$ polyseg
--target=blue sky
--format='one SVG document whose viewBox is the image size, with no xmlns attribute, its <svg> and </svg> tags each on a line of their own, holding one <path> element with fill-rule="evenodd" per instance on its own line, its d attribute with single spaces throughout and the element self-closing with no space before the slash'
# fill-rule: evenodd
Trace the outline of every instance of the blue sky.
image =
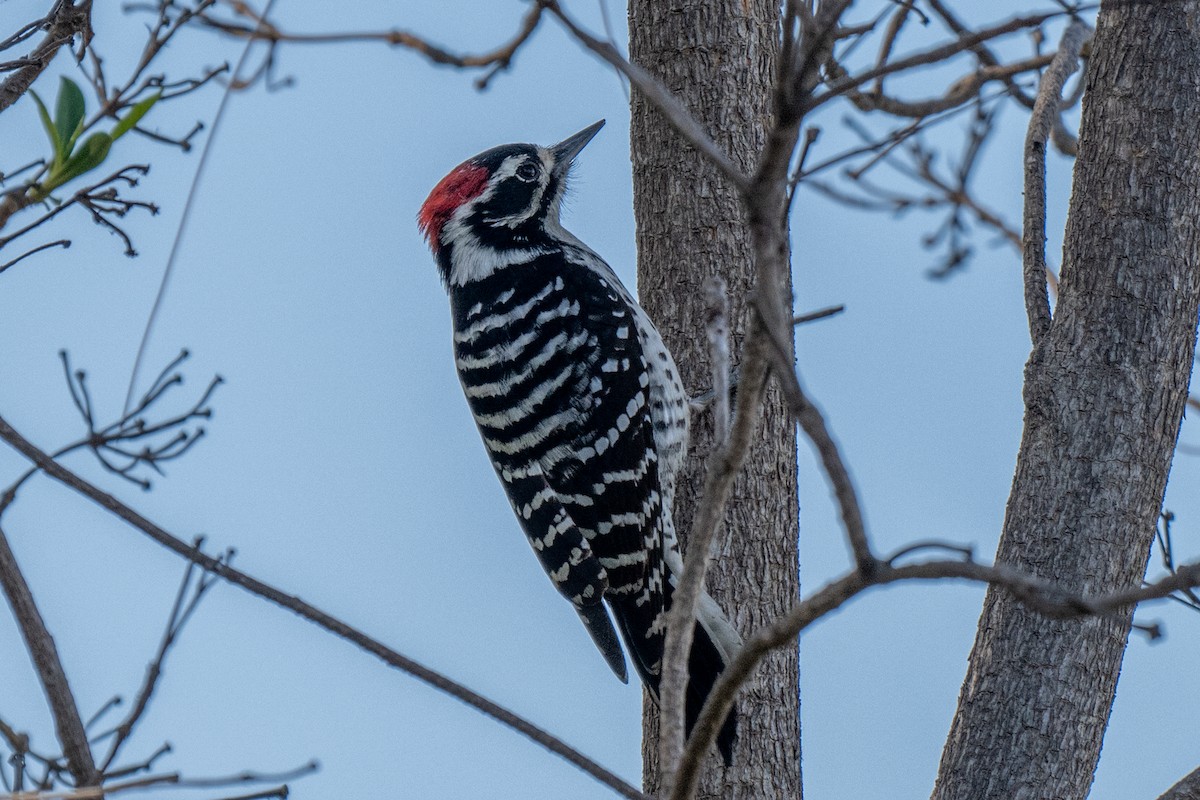
<svg viewBox="0 0 1200 800">
<path fill-rule="evenodd" d="M 633 284 L 634 255 L 626 96 L 616 76 L 548 24 L 485 93 L 474 90 L 472 75 L 432 66 L 408 52 L 371 45 L 282 49 L 279 68 L 297 81 L 287 90 L 235 95 L 217 139 L 149 353 L 147 375 L 187 346 L 192 352 L 180 406 L 217 373 L 225 377 L 206 439 L 147 494 L 119 482 L 82 454 L 66 462 L 183 538 L 205 533 L 212 549 L 237 547 L 236 565 L 308 600 L 543 725 L 634 783 L 639 775 L 640 690 L 615 680 L 528 550 L 491 471 L 453 373 L 446 299 L 413 217 L 431 187 L 454 165 L 480 150 L 508 141 L 554 142 L 602 117 L 609 123 L 581 156 L 564 222 Z M 984 233 L 971 266 L 948 282 L 925 277 L 936 257 L 919 247 L 934 218 L 868 215 L 802 192 L 792 217 L 797 311 L 845 303 L 842 316 L 799 329 L 800 374 L 823 409 L 852 469 L 876 544 L 883 552 L 927 536 L 974 544 L 982 558 L 995 551 L 1021 428 L 1020 379 L 1028 345 L 1016 254 Z M 160 766 L 195 776 L 289 769 L 319 757 L 322 771 L 293 785 L 293 797 L 600 798 L 612 795 L 573 768 L 489 720 L 235 587 L 217 586 L 187 630 L 128 757 L 146 756 L 166 739 L 176 750 Z M 983 593 L 977 586 L 941 585 L 879 589 L 816 626 L 801 642 L 805 783 L 810 799 L 926 797 L 965 670 Z M 150 160 L 154 168 L 135 193 L 160 203 L 162 214 L 127 218 L 141 257 L 128 260 L 117 240 L 72 211 L 45 238 L 70 235 L 76 246 L 29 259 L 0 278 L 0 414 L 48 450 L 81 434 L 55 354 L 64 347 L 85 370 L 102 417 L 118 415 L 136 350 L 198 158 L 129 135 L 114 148 L 113 163 Z M 25 488 L 3 522 L 58 642 L 85 715 L 115 694 L 132 695 L 155 646 L 183 567 L 179 560 L 70 492 L 39 477 Z M 1200 707 L 1191 683 L 1200 619 L 1162 603 L 1139 613 L 1167 625 L 1163 644 L 1131 640 L 1093 798 L 1152 798 L 1200 762 L 1193 725 Z M 346 2 L 334 19 L 325 5 L 278 0 L 276 20 L 296 31 L 406 28 L 458 49 L 488 49 L 516 29 L 524 3 Z M 813 589 L 849 567 L 827 488 L 806 445 L 800 446 L 803 585 Z M 0 716 L 50 742 L 48 715 L 11 618 L 0 613 Z M 1018 220 L 1024 113 L 1009 107 L 977 181 L 981 193 L 1012 221 Z M 22 165 L 45 149 L 32 104 L 25 99 L 0 117 L 0 168 Z M 140 45 L 143 21 L 102 3 L 95 23 L 111 74 L 122 75 Z M 1197 457 L 1180 455 L 1167 492 L 1180 552 L 1195 553 Z M 238 56 L 236 45 L 197 31 L 170 46 L 162 66 L 179 75 Z M 214 87 L 153 113 L 148 126 L 177 134 L 214 115 L 220 92 Z M 1055 262 L 1068 194 L 1069 161 L 1051 157 L 1051 255 Z M 827 110 L 818 156 L 845 145 L 841 107 Z M 976 21 L 1032 10 L 1032 4 L 962 4 Z M 5 19 L 33 19 L 41 2 L 6 0 Z M 25 468 L 15 453 L 0 449 L 0 485 Z M 46 97 L 72 66 L 62 58 L 36 86 Z M 594 30 L 601 26 L 596 2 L 569 5 Z M 932 94 L 928 77 L 910 84 L 918 95 Z M 609 8 L 621 35 L 623 6 Z M 1183 442 L 1200 437 L 1185 421 Z"/>
</svg>

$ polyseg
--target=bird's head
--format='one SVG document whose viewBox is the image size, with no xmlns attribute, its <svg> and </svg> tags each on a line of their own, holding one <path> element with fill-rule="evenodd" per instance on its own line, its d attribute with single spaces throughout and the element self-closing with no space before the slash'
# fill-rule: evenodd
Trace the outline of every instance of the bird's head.
<svg viewBox="0 0 1200 800">
<path fill-rule="evenodd" d="M 546 227 L 558 228 L 559 211 L 572 161 L 604 124 L 602 120 L 548 148 L 530 144 L 510 144 L 489 149 L 460 164 L 436 185 L 418 212 L 418 225 L 447 276 L 450 258 L 449 251 L 460 246 L 472 251 L 482 247 L 498 251 L 531 248 L 546 232 Z"/>
</svg>

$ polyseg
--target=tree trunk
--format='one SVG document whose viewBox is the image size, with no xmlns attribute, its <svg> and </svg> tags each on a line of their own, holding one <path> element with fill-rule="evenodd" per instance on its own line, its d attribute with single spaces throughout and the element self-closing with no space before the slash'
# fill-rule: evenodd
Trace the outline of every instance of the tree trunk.
<svg viewBox="0 0 1200 800">
<path fill-rule="evenodd" d="M 718 274 L 729 284 L 731 328 L 735 353 L 746 331 L 746 295 L 753 283 L 751 248 L 743 207 L 735 189 L 672 129 L 638 92 L 633 91 L 631 135 L 640 299 L 662 332 L 677 361 L 689 391 L 700 392 L 711 385 L 704 333 L 703 282 Z M 779 40 L 778 4 L 769 0 L 632 0 L 629 7 L 630 58 L 662 80 L 747 173 L 751 173 L 765 141 Z M 723 542 L 708 574 L 707 586 L 743 635 L 787 610 L 798 598 L 798 520 L 794 426 L 779 395 L 773 387 L 768 393 L 760 436 L 735 487 L 726 518 Z M 714 756 L 701 782 L 700 798 L 800 798 L 798 659 L 796 649 L 780 651 L 767 661 L 739 698 L 739 742 L 734 767 L 725 770 Z M 674 517 L 685 545 L 712 442 L 709 420 L 699 418 L 693 426 L 689 463 L 681 475 Z M 658 790 L 657 709 L 649 699 L 645 703 L 643 759 L 647 791 Z"/>
<path fill-rule="evenodd" d="M 1060 297 L 1050 331 L 1036 344 L 1026 368 L 1025 427 L 997 560 L 1096 594 L 1137 586 L 1143 577 L 1184 407 L 1192 363 L 1200 285 L 1200 2 L 1106 3 L 1101 10 L 1087 76 L 1080 144 L 1066 235 Z M 933 796 L 937 800 L 999 798 L 1085 798 L 1091 785 L 1130 627 L 1131 613 L 1080 622 L 1048 620 L 1021 606 L 1002 590 L 989 590 Z"/>
</svg>

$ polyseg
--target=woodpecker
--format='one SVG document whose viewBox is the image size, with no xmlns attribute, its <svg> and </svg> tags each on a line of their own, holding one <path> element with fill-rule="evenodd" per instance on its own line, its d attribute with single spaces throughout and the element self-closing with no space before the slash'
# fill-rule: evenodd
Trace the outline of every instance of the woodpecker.
<svg viewBox="0 0 1200 800">
<path fill-rule="evenodd" d="M 657 699 L 667 611 L 682 564 L 672 513 L 676 477 L 688 447 L 689 402 L 672 356 L 654 325 L 605 260 L 561 226 L 560 209 L 574 159 L 603 126 L 603 119 L 555 145 L 511 144 L 492 148 L 460 164 L 436 185 L 418 213 L 418 227 L 429 243 L 451 303 L 455 364 L 470 410 L 519 523 L 555 587 L 572 605 L 612 670 L 624 682 L 628 681 L 618 628 L 639 676 Z M 741 642 L 714 599 L 702 596 L 689 663 L 687 725 L 689 732 L 716 678 Z M 731 712 L 717 741 L 727 764 L 732 762 L 737 713 Z"/>
</svg>

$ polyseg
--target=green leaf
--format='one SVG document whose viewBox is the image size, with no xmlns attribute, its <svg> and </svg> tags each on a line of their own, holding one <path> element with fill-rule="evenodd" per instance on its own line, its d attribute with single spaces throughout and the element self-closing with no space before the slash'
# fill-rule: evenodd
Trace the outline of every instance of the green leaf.
<svg viewBox="0 0 1200 800">
<path fill-rule="evenodd" d="M 70 156 L 76 138 L 81 131 L 85 109 L 84 97 L 78 85 L 65 76 L 61 80 L 55 115 L 55 125 L 62 148 L 62 159 L 64 160 Z"/>
<path fill-rule="evenodd" d="M 53 186 L 46 186 L 47 190 L 52 189 L 99 166 L 106 159 L 112 144 L 112 138 L 108 133 L 98 132 L 89 136 L 63 166 L 59 174 L 50 176 Z"/>
<path fill-rule="evenodd" d="M 58 133 L 53 123 L 46 107 L 36 92 L 31 89 L 30 93 L 33 97 L 38 107 L 39 114 L 44 128 L 51 142 L 54 152 L 54 163 L 61 163 L 62 147 L 62 143 L 58 137 Z"/>
<path fill-rule="evenodd" d="M 160 91 L 134 105 L 126 116 L 118 122 L 111 133 L 111 138 L 115 141 L 135 126 L 162 96 Z"/>
</svg>

